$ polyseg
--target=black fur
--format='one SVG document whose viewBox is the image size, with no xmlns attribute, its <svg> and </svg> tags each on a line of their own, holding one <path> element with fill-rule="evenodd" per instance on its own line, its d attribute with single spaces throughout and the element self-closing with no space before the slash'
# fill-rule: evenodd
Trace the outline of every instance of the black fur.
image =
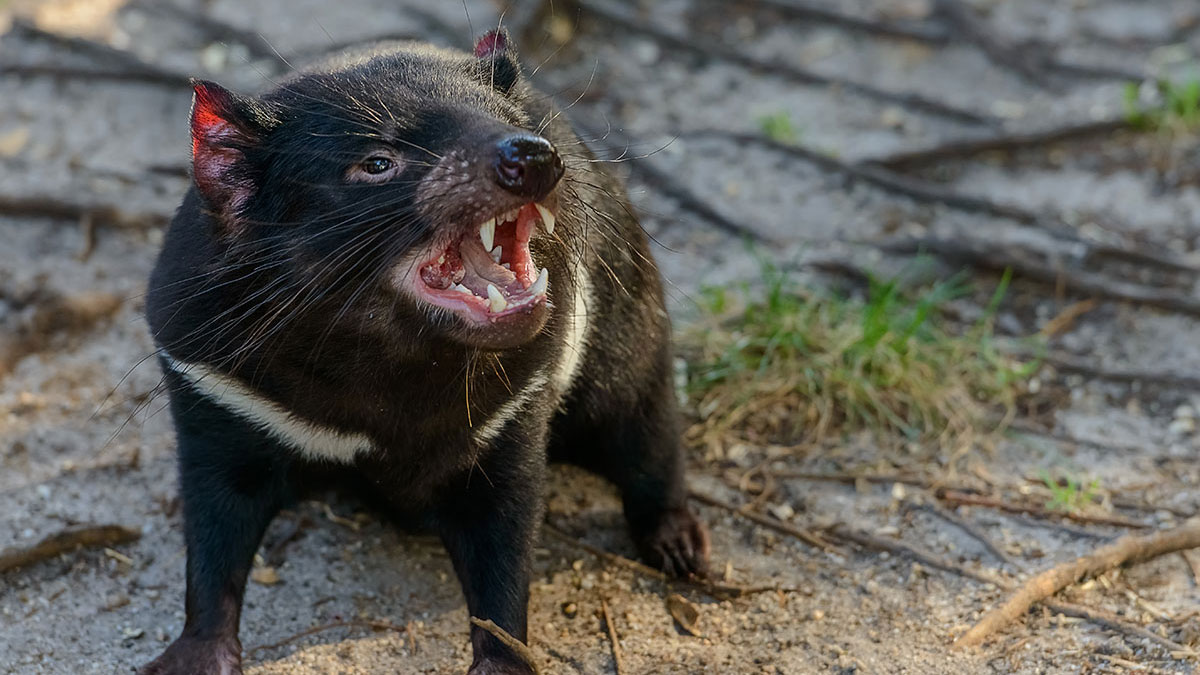
<svg viewBox="0 0 1200 675">
<path fill-rule="evenodd" d="M 525 641 L 530 554 L 540 519 L 547 456 L 583 465 L 608 477 L 621 489 L 631 532 L 648 562 L 680 574 L 704 573 L 708 535 L 686 509 L 673 390 L 669 330 L 658 273 L 620 185 L 593 160 L 558 111 L 524 81 L 506 36 L 487 35 L 474 56 L 410 43 L 343 54 L 296 76 L 260 98 L 236 97 L 214 85 L 198 84 L 195 118 L 217 111 L 225 122 L 200 128 L 196 187 L 188 193 L 167 234 L 150 286 L 147 316 L 162 353 L 175 361 L 209 366 L 313 424 L 370 438 L 377 450 L 357 458 L 350 468 L 368 479 L 392 509 L 424 519 L 441 534 L 462 584 L 469 611 Z M 246 576 L 263 532 L 278 509 L 296 497 L 301 475 L 323 467 L 210 399 L 168 367 L 167 378 L 177 433 L 188 553 L 187 624 L 180 638 L 142 673 L 240 673 L 239 613 Z M 539 134 L 557 147 L 567 173 L 542 203 L 557 204 L 557 231 L 530 243 L 534 259 L 550 271 L 549 305 L 508 327 L 480 329 L 397 291 L 392 278 L 404 257 L 441 236 L 527 201 L 499 188 L 488 172 L 496 139 L 515 132 Z M 528 667 L 490 634 L 472 627 L 473 673 L 526 673 Z M 566 317 L 587 314 L 589 344 L 569 391 L 560 390 L 553 376 L 567 357 Z M 506 402 L 537 378 L 549 380 L 492 441 L 478 445 L 474 433 Z M 402 162 L 402 172 L 383 184 L 347 181 L 347 170 L 381 146 Z M 574 307 L 575 283 L 589 277 L 592 296 L 586 307 Z"/>
</svg>

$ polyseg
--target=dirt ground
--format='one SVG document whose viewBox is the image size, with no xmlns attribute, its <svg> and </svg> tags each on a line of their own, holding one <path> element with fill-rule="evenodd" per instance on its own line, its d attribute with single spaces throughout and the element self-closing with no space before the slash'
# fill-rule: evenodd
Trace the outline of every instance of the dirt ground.
<svg viewBox="0 0 1200 675">
<path fill-rule="evenodd" d="M 528 70 L 614 158 L 632 141 L 631 193 L 652 235 L 678 321 L 694 316 L 697 289 L 756 277 L 757 263 L 742 241 L 750 235 L 819 284 L 832 268 L 893 272 L 910 263 L 878 246 L 897 237 L 962 239 L 999 255 L 1006 250 L 1069 276 L 1112 275 L 1189 302 L 1125 302 L 1021 273 L 996 323 L 1007 336 L 1034 334 L 1078 300 L 1099 299 L 1049 342 L 1052 353 L 1083 367 L 1044 368 L 1037 381 L 1062 393 L 1051 409 L 1033 412 L 993 450 L 953 459 L 925 448 L 886 451 L 864 436 L 804 449 L 737 443 L 692 450 L 691 481 L 697 491 L 741 504 L 736 477 L 771 457 L 781 472 L 935 475 L 1012 497 L 1040 498 L 1035 478 L 1044 470 L 1094 478 L 1111 514 L 1154 528 L 1178 524 L 1199 506 L 1200 322 L 1194 281 L 1200 276 L 1200 149 L 1194 137 L 1111 130 L 1011 150 L 948 156 L 897 168 L 905 177 L 1034 212 L 1037 219 L 909 192 L 709 129 L 759 134 L 759 118 L 786 111 L 801 144 L 846 165 L 949 142 L 1122 118 L 1124 73 L 1198 75 L 1200 8 L 1193 0 L 971 0 L 992 31 L 1040 62 L 1038 81 L 952 30 L 949 40 L 896 37 L 770 10 L 765 1 L 665 0 L 635 5 L 588 0 L 588 11 L 560 2 L 549 17 L 516 10 Z M 207 24 L 154 0 L 0 0 L 0 33 L 18 16 L 47 31 L 126 50 L 115 56 L 19 26 L 0 39 L 0 66 L 52 64 L 65 70 L 0 74 L 0 547 L 25 547 L 67 527 L 111 522 L 139 531 L 136 542 L 73 552 L 0 576 L 0 671 L 15 673 L 125 673 L 154 657 L 181 629 L 184 558 L 168 416 L 152 393 L 160 380 L 142 314 L 144 284 L 168 217 L 186 189 L 188 88 L 181 76 L 200 75 L 246 91 L 262 87 L 289 62 L 338 44 L 384 35 L 416 35 L 461 48 L 499 16 L 491 3 L 370 0 L 175 0 L 175 5 L 223 23 Z M 1141 638 L 1038 608 L 979 649 L 951 649 L 951 641 L 1005 595 L 999 588 L 896 556 L 848 546 L 829 554 L 720 508 L 696 505 L 712 528 L 715 565 L 732 583 L 785 589 L 729 599 L 666 583 L 595 557 L 571 541 L 546 536 L 537 552 L 530 621 L 532 649 L 546 673 L 617 673 L 600 609 L 606 601 L 620 641 L 625 673 L 931 673 L 1194 672 L 1198 662 Z M 265 570 L 248 589 L 241 631 L 248 673 L 462 673 L 469 663 L 466 611 L 448 559 L 435 538 L 393 531 L 352 502 L 334 497 L 304 504 L 275 523 L 263 551 Z M 1135 529 L 971 508 L 957 510 L 1014 560 L 1006 564 L 961 529 L 928 511 L 928 491 L 900 482 L 783 479 L 765 508 L 805 528 L 843 525 L 924 549 L 963 567 L 1019 579 Z M 1182 644 L 1200 648 L 1200 568 L 1174 553 L 1068 589 L 1062 598 L 1107 612 Z M 548 516 L 568 537 L 632 558 L 614 491 L 575 469 L 555 469 Z M 819 5 L 907 26 L 943 27 L 923 0 L 823 0 Z M 677 591 L 699 607 L 695 636 L 675 626 L 663 599 Z M 995 286 L 987 260 L 941 256 L 929 274 L 946 275 L 971 262 L 982 288 Z M 1177 264 L 1168 272 L 1117 251 L 1156 250 Z M 681 44 L 620 23 L 621 15 L 683 39 Z M 1110 258 L 1070 258 L 1071 252 L 1102 245 Z M 882 94 L 877 91 L 915 94 L 943 108 Z"/>
</svg>

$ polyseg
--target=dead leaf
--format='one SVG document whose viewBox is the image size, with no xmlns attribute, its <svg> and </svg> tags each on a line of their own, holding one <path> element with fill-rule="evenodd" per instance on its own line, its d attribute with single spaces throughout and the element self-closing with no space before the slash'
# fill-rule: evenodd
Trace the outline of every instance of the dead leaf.
<svg viewBox="0 0 1200 675">
<path fill-rule="evenodd" d="M 20 127 L 11 131 L 0 134 L 0 157 L 8 158 L 16 156 L 27 144 L 30 138 L 30 131 L 28 127 Z"/>
<path fill-rule="evenodd" d="M 250 576 L 251 580 L 261 585 L 270 586 L 277 584 L 280 580 L 279 576 L 275 567 L 266 566 L 256 567 L 252 570 Z"/>
<path fill-rule="evenodd" d="M 666 604 L 668 611 L 679 627 L 692 636 L 701 637 L 697 624 L 700 615 L 699 608 L 679 594 L 671 594 L 666 599 Z"/>
</svg>

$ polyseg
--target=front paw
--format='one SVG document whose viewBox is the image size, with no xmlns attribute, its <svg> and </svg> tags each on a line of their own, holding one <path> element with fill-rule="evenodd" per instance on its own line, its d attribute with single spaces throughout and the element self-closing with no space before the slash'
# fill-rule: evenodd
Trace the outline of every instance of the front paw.
<svg viewBox="0 0 1200 675">
<path fill-rule="evenodd" d="M 645 531 L 634 535 L 642 556 L 649 565 L 670 574 L 681 577 L 695 576 L 702 577 L 707 575 L 710 544 L 707 529 L 686 507 L 679 507 L 662 513 L 656 525 Z"/>
<path fill-rule="evenodd" d="M 181 637 L 169 646 L 165 652 L 156 659 L 138 670 L 138 675 L 242 675 L 240 645 L 236 640 L 209 640 Z"/>
</svg>

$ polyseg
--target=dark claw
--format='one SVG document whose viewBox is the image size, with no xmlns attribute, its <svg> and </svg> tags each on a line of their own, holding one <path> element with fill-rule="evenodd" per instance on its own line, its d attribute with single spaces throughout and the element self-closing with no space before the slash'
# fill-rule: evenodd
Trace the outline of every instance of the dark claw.
<svg viewBox="0 0 1200 675">
<path fill-rule="evenodd" d="M 707 564 L 710 546 L 706 528 L 683 506 L 664 513 L 656 528 L 639 538 L 639 546 L 648 564 L 674 576 L 684 577 L 689 576 L 703 577 L 707 575 Z"/>
</svg>

